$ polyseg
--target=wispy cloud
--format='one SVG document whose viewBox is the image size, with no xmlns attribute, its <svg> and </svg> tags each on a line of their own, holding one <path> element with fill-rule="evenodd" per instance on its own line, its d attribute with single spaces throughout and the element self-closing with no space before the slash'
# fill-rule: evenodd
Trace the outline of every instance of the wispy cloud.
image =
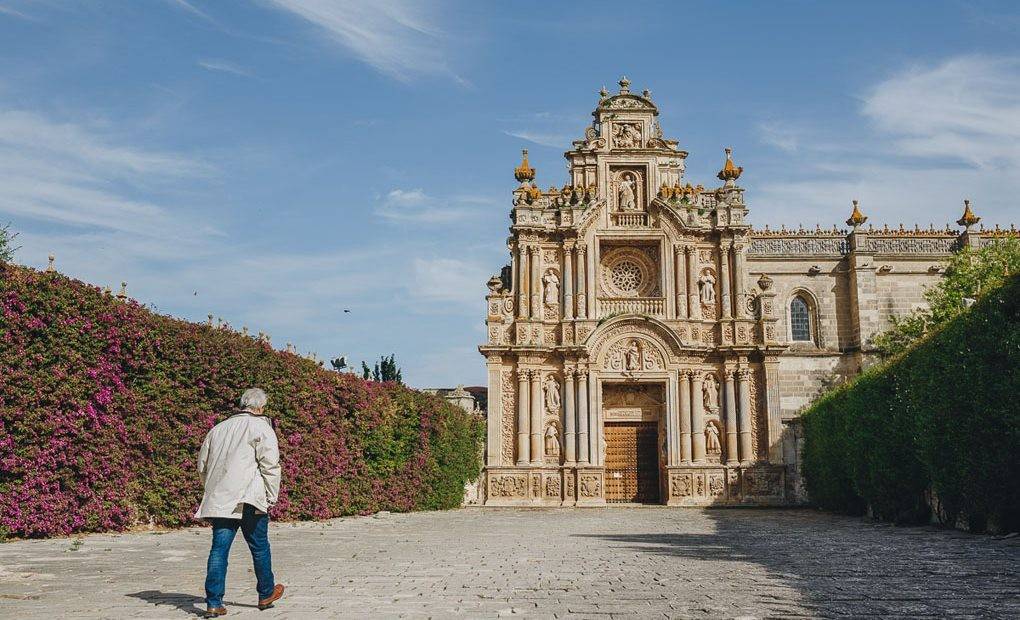
<svg viewBox="0 0 1020 620">
<path fill-rule="evenodd" d="M 0 211 L 33 219 L 69 225 L 91 227 L 160 237 L 184 229 L 173 226 L 167 209 L 138 194 L 138 188 L 151 188 L 185 177 L 199 177 L 211 174 L 211 168 L 201 161 L 181 155 L 127 145 L 100 131 L 74 123 L 55 121 L 36 113 L 16 110 L 0 110 Z"/>
<path fill-rule="evenodd" d="M 828 225 L 845 219 L 851 198 L 858 198 L 874 223 L 942 225 L 958 218 L 962 199 L 970 197 L 987 222 L 1006 223 L 1015 216 L 1015 197 L 1020 191 L 1020 59 L 1014 57 L 960 56 L 935 65 L 909 67 L 868 88 L 861 107 L 863 129 L 851 135 L 837 127 L 820 128 L 794 121 L 762 123 L 759 128 L 761 141 L 788 154 L 782 166 L 767 171 L 767 181 L 749 191 L 754 219 Z"/>
<path fill-rule="evenodd" d="M 426 15 L 421 4 L 404 0 L 262 0 L 267 4 L 288 12 L 322 29 L 330 38 L 343 46 L 360 59 L 381 72 L 402 81 L 421 75 L 444 75 L 464 84 L 463 79 L 452 72 L 444 55 L 445 40 L 440 30 L 432 24 L 430 16 Z"/>
<path fill-rule="evenodd" d="M 430 301 L 451 302 L 462 304 L 480 305 L 480 300 L 484 298 L 484 283 L 490 275 L 480 265 L 459 259 L 445 258 L 415 258 L 412 265 L 414 277 L 411 293 L 417 298 Z"/>
<path fill-rule="evenodd" d="M 187 0 L 164 0 L 168 3 L 180 9 L 199 17 L 208 21 L 213 21 L 211 17 L 206 13 Z"/>
<path fill-rule="evenodd" d="M 429 195 L 420 188 L 407 190 L 398 188 L 390 191 L 379 200 L 375 213 L 382 218 L 396 222 L 443 223 L 459 220 L 474 218 L 481 214 L 480 207 L 490 205 L 495 202 L 486 196 L 458 195 L 440 199 Z"/>
<path fill-rule="evenodd" d="M 8 5 L 0 4 L 0 14 L 14 17 L 26 20 L 34 21 L 35 18 L 24 12 L 16 9 Z"/>
<path fill-rule="evenodd" d="M 525 130 L 504 130 L 504 134 L 540 145 L 558 148 L 568 148 L 573 138 L 566 134 L 537 132 Z"/>
<path fill-rule="evenodd" d="M 196 62 L 199 66 L 209 71 L 218 72 L 222 72 L 244 77 L 251 77 L 251 72 L 240 66 L 228 61 L 220 59 L 203 59 Z"/>
</svg>

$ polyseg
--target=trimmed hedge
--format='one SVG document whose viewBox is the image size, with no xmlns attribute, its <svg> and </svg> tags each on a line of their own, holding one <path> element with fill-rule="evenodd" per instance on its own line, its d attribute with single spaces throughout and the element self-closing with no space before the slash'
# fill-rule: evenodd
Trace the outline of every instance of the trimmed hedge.
<svg viewBox="0 0 1020 620">
<path fill-rule="evenodd" d="M 0 536 L 41 537 L 87 531 L 119 530 L 140 523 L 173 526 L 189 525 L 202 493 L 194 461 L 206 431 L 234 410 L 239 393 L 246 387 L 261 386 L 269 396 L 268 414 L 275 420 L 282 453 L 283 488 L 272 517 L 285 520 L 316 519 L 381 510 L 402 511 L 458 507 L 466 481 L 478 477 L 482 421 L 443 400 L 393 383 L 376 383 L 324 370 L 316 363 L 228 329 L 190 323 L 150 312 L 133 301 L 121 301 L 86 284 L 62 276 L 0 263 Z"/>
<path fill-rule="evenodd" d="M 805 412 L 803 460 L 805 481 L 810 499 L 824 509 L 860 514 L 869 506 L 876 517 L 899 522 L 915 522 L 929 517 L 927 491 L 934 491 L 943 521 L 952 524 L 964 515 L 973 529 L 982 529 L 988 524 L 1015 532 L 1020 526 L 1020 419 L 1020 276 L 1012 276 L 1001 288 L 987 294 L 970 309 L 889 362 L 869 369 L 854 381 L 824 396 Z"/>
</svg>

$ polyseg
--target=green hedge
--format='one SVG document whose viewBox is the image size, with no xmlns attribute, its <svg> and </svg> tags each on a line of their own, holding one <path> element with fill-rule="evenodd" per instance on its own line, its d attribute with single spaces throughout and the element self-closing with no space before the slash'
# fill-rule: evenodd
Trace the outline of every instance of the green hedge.
<svg viewBox="0 0 1020 620">
<path fill-rule="evenodd" d="M 805 482 L 811 502 L 825 509 L 860 514 L 869 506 L 876 517 L 897 522 L 915 522 L 929 517 L 927 491 L 933 491 L 940 507 L 940 518 L 951 524 L 964 514 L 974 530 L 990 524 L 1013 531 L 1020 529 L 1020 362 L 1020 276 L 1012 276 L 1001 288 L 984 296 L 975 306 L 897 357 L 867 371 L 852 382 L 824 396 L 805 412 L 803 462 Z"/>
</svg>

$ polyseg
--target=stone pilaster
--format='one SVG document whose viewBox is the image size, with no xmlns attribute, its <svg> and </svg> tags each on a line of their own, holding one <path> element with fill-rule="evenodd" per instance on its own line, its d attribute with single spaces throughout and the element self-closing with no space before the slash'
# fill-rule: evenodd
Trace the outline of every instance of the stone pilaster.
<svg viewBox="0 0 1020 620">
<path fill-rule="evenodd" d="M 590 465 L 589 442 L 588 393 L 588 374 L 586 369 L 578 368 L 576 372 L 577 407 L 577 415 L 579 423 L 578 434 L 578 444 L 579 448 L 578 459 L 579 465 Z"/>
<path fill-rule="evenodd" d="M 721 289 L 721 302 L 722 312 L 721 316 L 724 318 L 731 318 L 732 301 L 730 283 L 730 251 L 731 243 L 724 241 L 720 245 L 719 277 Z"/>
<path fill-rule="evenodd" d="M 573 368 L 569 367 L 564 370 L 564 459 L 566 465 L 575 465 L 577 458 L 576 452 L 577 438 L 577 432 L 576 428 L 577 414 L 575 408 L 575 373 Z"/>
<path fill-rule="evenodd" d="M 780 384 L 779 361 L 776 356 L 766 356 L 763 362 L 766 399 L 765 403 L 768 425 L 768 453 L 769 461 L 775 464 L 783 463 L 783 424 L 781 415 L 780 394 Z"/>
<path fill-rule="evenodd" d="M 542 313 L 541 270 L 541 249 L 539 245 L 535 245 L 530 248 L 531 252 L 530 261 L 530 276 L 531 280 L 530 285 L 531 305 L 530 309 L 531 317 L 535 320 L 542 320 Z"/>
<path fill-rule="evenodd" d="M 873 255 L 870 251 L 867 234 L 858 228 L 848 235 L 850 251 L 847 258 L 852 328 L 854 332 L 853 344 L 863 349 L 878 332 L 880 328 L 876 274 L 876 268 Z"/>
<path fill-rule="evenodd" d="M 503 418 L 501 389 L 502 389 L 501 373 L 502 369 L 502 359 L 495 355 L 489 355 L 486 360 L 487 374 L 487 395 L 488 409 L 486 415 L 486 448 L 485 461 L 487 466 L 512 465 L 512 463 L 503 463 L 501 447 L 502 443 L 502 422 Z"/>
<path fill-rule="evenodd" d="M 726 369 L 724 373 L 725 379 L 724 395 L 725 417 L 725 433 L 726 465 L 732 465 L 739 463 L 738 450 L 738 441 L 737 410 L 735 384 L 735 372 L 731 369 Z"/>
<path fill-rule="evenodd" d="M 688 246 L 684 248 L 687 255 L 687 290 L 689 302 L 689 319 L 701 319 L 701 314 L 700 301 L 697 281 L 698 259 L 696 246 Z"/>
<path fill-rule="evenodd" d="M 528 293 L 528 288 L 529 274 L 528 263 L 529 251 L 526 245 L 519 244 L 516 253 L 516 263 L 517 279 L 516 283 L 518 300 L 517 303 L 517 314 L 518 318 L 528 318 L 530 307 L 530 297 Z"/>
<path fill-rule="evenodd" d="M 735 316 L 738 318 L 746 318 L 747 314 L 747 294 L 745 278 L 745 246 L 741 243 L 735 243 L 732 248 L 734 269 L 735 309 Z"/>
<path fill-rule="evenodd" d="M 679 388 L 680 444 L 680 459 L 682 463 L 690 463 L 692 458 L 691 413 L 691 376 L 689 371 L 681 371 L 679 379 Z"/>
<path fill-rule="evenodd" d="M 518 390 L 517 398 L 518 402 L 517 423 L 517 465 L 527 465 L 530 461 L 530 445 L 529 441 L 530 423 L 529 413 L 530 409 L 530 390 L 529 383 L 530 371 L 526 369 L 517 370 Z"/>
<path fill-rule="evenodd" d="M 691 408 L 692 458 L 695 463 L 704 462 L 706 453 L 705 425 L 703 387 L 704 375 L 700 370 L 691 371 Z"/>
<path fill-rule="evenodd" d="M 674 247 L 674 273 L 676 317 L 682 319 L 688 316 L 687 308 L 686 277 L 686 268 L 684 251 L 681 246 Z"/>
<path fill-rule="evenodd" d="M 531 397 L 530 418 L 530 448 L 531 464 L 536 465 L 543 463 L 543 430 L 542 417 L 543 409 L 542 386 L 542 372 L 536 369 L 531 371 L 530 376 Z"/>
<path fill-rule="evenodd" d="M 571 320 L 575 317 L 574 310 L 574 297 L 573 288 L 574 284 L 573 273 L 573 257 L 574 251 L 573 247 L 566 247 L 563 253 L 564 257 L 563 280 L 564 304 L 564 319 Z"/>
<path fill-rule="evenodd" d="M 577 249 L 577 317 L 580 319 L 586 319 L 588 315 L 587 310 L 587 271 L 586 248 L 581 244 Z"/>
<path fill-rule="evenodd" d="M 736 371 L 739 379 L 739 400 L 738 415 L 739 437 L 739 453 L 741 464 L 750 465 L 755 459 L 753 452 L 751 426 L 751 418 L 752 412 L 750 406 L 750 371 L 746 368 Z"/>
</svg>

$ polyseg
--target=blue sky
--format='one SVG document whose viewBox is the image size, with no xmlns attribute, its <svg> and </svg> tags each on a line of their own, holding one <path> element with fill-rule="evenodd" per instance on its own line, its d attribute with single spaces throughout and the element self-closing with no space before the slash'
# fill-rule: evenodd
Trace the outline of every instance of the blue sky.
<svg viewBox="0 0 1020 620">
<path fill-rule="evenodd" d="M 127 280 L 131 296 L 164 312 L 199 321 L 212 314 L 325 358 L 344 353 L 358 361 L 394 352 L 412 386 L 481 384 L 486 374 L 475 346 L 484 339 L 484 282 L 504 264 L 512 170 L 528 147 L 542 187 L 565 181 L 564 149 L 582 135 L 601 86 L 613 87 L 623 73 L 658 102 L 663 130 L 689 152 L 688 178 L 709 185 L 731 145 L 755 225 L 830 226 L 844 220 L 855 197 L 873 223 L 943 225 L 958 218 L 966 197 L 988 224 L 1016 222 L 1020 172 L 1020 13 L 1015 2 L 669 2 L 655 3 L 449 2 L 290 0 L 0 0 L 0 219 L 20 231 L 18 261 L 41 268 L 52 251 L 62 272 L 104 286 Z"/>
</svg>

